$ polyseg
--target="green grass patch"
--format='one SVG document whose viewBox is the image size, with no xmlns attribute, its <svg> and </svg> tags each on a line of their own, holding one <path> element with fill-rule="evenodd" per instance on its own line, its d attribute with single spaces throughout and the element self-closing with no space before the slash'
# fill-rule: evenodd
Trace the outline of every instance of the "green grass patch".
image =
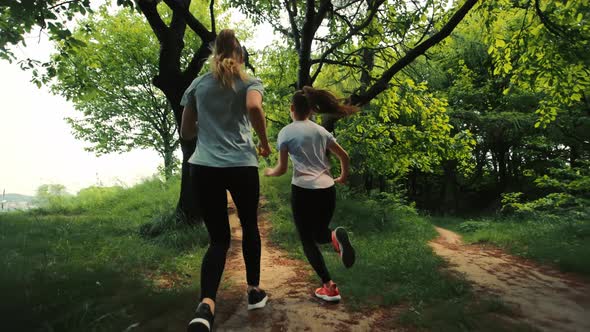
<svg viewBox="0 0 590 332">
<path fill-rule="evenodd" d="M 338 284 L 348 306 L 358 311 L 376 306 L 387 306 L 401 304 L 412 309 L 391 324 L 392 328 L 400 323 L 437 330 L 460 330 L 483 315 L 494 314 L 499 310 L 491 306 L 476 310 L 468 309 L 474 303 L 469 285 L 466 281 L 444 271 L 444 261 L 433 253 L 427 242 L 437 234 L 427 218 L 422 217 L 396 197 L 382 194 L 373 198 L 348 193 L 346 188 L 339 187 L 335 214 L 331 226 L 343 226 L 348 229 L 357 252 L 357 262 L 353 268 L 345 269 L 329 245 L 324 247 L 323 253 L 332 277 Z M 290 205 L 290 176 L 278 178 L 263 178 L 262 191 L 269 201 L 268 207 L 273 225 L 272 240 L 298 258 L 305 260 L 299 239 L 292 221 Z M 321 281 L 314 273 L 313 278 L 319 285 Z"/>
<path fill-rule="evenodd" d="M 167 219 L 175 206 L 178 190 L 178 182 L 164 183 L 154 179 L 131 188 L 90 188 L 75 196 L 54 198 L 51 203 L 38 209 L 19 213 L 0 214 L 0 292 L 4 300 L 0 302 L 0 309 L 3 313 L 3 325 L 6 331 L 122 331 L 132 324 L 139 323 L 142 331 L 154 330 L 155 322 L 163 317 L 184 313 L 184 317 L 190 317 L 197 294 L 200 264 L 207 240 L 206 233 L 202 228 L 176 228 L 152 240 L 141 237 L 138 230 L 140 225 L 155 218 Z"/>
<path fill-rule="evenodd" d="M 506 249 L 511 253 L 532 259 L 543 263 L 555 265 L 564 271 L 590 275 L 590 225 L 590 220 L 573 220 L 569 219 L 557 220 L 535 220 L 482 218 L 466 220 L 459 218 L 432 218 L 433 223 L 456 231 L 463 235 L 465 241 L 469 243 L 486 242 L 492 243 Z"/>
</svg>

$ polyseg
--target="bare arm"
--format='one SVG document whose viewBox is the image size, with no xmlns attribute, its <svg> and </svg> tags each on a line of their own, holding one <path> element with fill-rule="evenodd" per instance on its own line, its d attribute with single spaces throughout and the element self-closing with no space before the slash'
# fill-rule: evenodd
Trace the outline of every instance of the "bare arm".
<svg viewBox="0 0 590 332">
<path fill-rule="evenodd" d="M 348 177 L 349 173 L 349 169 L 350 159 L 348 153 L 337 143 L 333 141 L 328 143 L 328 149 L 337 156 L 340 161 L 341 165 L 341 175 L 333 181 L 339 183 L 345 183 Z"/>
<path fill-rule="evenodd" d="M 196 123 L 198 119 L 197 111 L 188 105 L 184 107 L 182 115 L 180 136 L 184 140 L 190 140 L 194 139 L 197 133 L 197 128 Z"/>
<path fill-rule="evenodd" d="M 280 176 L 286 173 L 288 166 L 288 150 L 286 149 L 281 149 L 279 154 L 278 161 L 277 165 L 273 168 L 269 168 L 265 169 L 264 174 L 266 176 Z"/>
<path fill-rule="evenodd" d="M 270 147 L 267 136 L 266 131 L 266 124 L 264 112 L 262 106 L 262 96 L 260 92 L 255 90 L 247 91 L 246 106 L 249 116 L 250 121 L 254 129 L 260 140 L 260 153 L 263 157 L 267 157 L 270 153 Z"/>
</svg>

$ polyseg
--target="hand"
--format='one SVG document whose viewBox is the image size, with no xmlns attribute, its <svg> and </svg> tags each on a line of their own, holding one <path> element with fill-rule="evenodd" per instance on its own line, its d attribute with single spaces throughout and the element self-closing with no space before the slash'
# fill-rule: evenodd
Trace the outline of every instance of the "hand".
<svg viewBox="0 0 590 332">
<path fill-rule="evenodd" d="M 343 177 L 341 176 L 335 179 L 334 180 L 335 183 L 345 184 L 347 179 L 345 178 L 347 177 Z"/>
<path fill-rule="evenodd" d="M 273 174 L 273 169 L 269 168 L 266 168 L 263 173 L 265 177 L 266 176 L 272 176 Z"/>
<path fill-rule="evenodd" d="M 269 144 L 267 143 L 265 144 L 260 144 L 258 147 L 258 154 L 265 158 L 269 156 L 271 152 L 271 148 Z"/>
</svg>

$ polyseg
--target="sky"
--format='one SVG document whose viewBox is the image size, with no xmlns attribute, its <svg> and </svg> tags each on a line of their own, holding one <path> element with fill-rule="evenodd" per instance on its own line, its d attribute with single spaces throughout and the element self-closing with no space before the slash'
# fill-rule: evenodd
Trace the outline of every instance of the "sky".
<svg viewBox="0 0 590 332">
<path fill-rule="evenodd" d="M 94 185 L 123 185 L 130 186 L 157 173 L 157 168 L 162 163 L 157 153 L 149 150 L 136 150 L 126 153 L 114 153 L 98 157 L 84 150 L 88 143 L 75 139 L 69 126 L 63 118 L 77 114 L 72 104 L 62 97 L 51 94 L 47 87 L 38 88 L 30 82 L 31 74 L 21 70 L 16 62 L 11 63 L 0 60 L 0 148 L 0 191 L 5 189 L 7 193 L 34 195 L 38 187 L 43 184 L 63 184 L 67 191 L 73 194 L 83 188 Z M 40 43 L 37 33 L 27 36 L 27 47 L 14 47 L 15 54 L 21 59 L 29 57 L 40 60 L 47 59 L 53 49 L 46 36 L 41 34 Z M 255 34 L 254 48 L 259 49 L 270 43 L 273 38 L 270 27 L 260 27 Z M 232 14 L 232 20 L 244 19 L 242 15 Z"/>
</svg>

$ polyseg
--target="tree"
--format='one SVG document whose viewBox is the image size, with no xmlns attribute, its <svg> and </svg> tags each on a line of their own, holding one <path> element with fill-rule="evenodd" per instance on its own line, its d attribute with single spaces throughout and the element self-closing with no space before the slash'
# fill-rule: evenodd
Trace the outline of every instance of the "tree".
<svg viewBox="0 0 590 332">
<path fill-rule="evenodd" d="M 150 28 L 135 14 L 127 10 L 123 10 L 111 16 L 104 7 L 97 13 L 91 14 L 88 18 L 80 22 L 72 36 L 87 46 L 69 49 L 66 57 L 55 53 L 50 71 L 54 73 L 56 80 L 52 81 L 52 91 L 74 102 L 75 108 L 83 113 L 82 117 L 67 119 L 73 129 L 76 137 L 92 143 L 87 149 L 98 154 L 129 151 L 135 148 L 155 149 L 163 159 L 165 179 L 169 179 L 176 165 L 174 153 L 179 148 L 179 141 L 176 136 L 177 127 L 172 110 L 163 94 L 150 83 L 157 72 L 158 56 L 157 50 L 158 42 L 150 32 Z M 63 48 L 63 42 L 57 44 L 59 48 Z"/>
<path fill-rule="evenodd" d="M 537 112 L 539 116 L 536 126 L 546 126 L 556 119 L 558 113 L 567 112 L 581 102 L 590 105 L 590 55 L 588 51 L 590 44 L 590 2 L 584 0 L 564 1 L 531 0 L 523 1 L 502 0 L 495 2 L 494 6 L 484 13 L 488 21 L 490 42 L 488 52 L 493 56 L 495 69 L 494 74 L 499 76 L 510 77 L 510 84 L 505 91 L 506 94 L 511 86 L 532 89 L 542 95 Z"/>
<path fill-rule="evenodd" d="M 239 7 L 257 22 L 267 21 L 275 24 L 275 29 L 287 37 L 297 54 L 298 75 L 296 87 L 314 83 L 325 66 L 343 66 L 354 70 L 365 79 L 364 88 L 360 89 L 361 85 L 349 94 L 349 103 L 364 106 L 389 88 L 391 79 L 429 49 L 447 37 L 478 1 L 466 0 L 450 17 L 445 7 L 446 1 L 409 2 L 400 0 L 393 1 L 377 0 L 353 0 L 333 1 L 329 0 L 277 1 L 232 0 L 227 2 Z M 171 19 L 165 21 L 158 7 L 158 1 L 148 0 L 138 0 L 137 6 L 148 22 L 160 45 L 158 72 L 152 79 L 154 85 L 163 92 L 172 107 L 176 123 L 180 123 L 182 111 L 180 104 L 181 97 L 192 80 L 197 76 L 210 52 L 209 45 L 216 36 L 214 2 L 196 1 L 198 8 L 209 8 L 209 22 L 204 23 L 190 12 L 190 0 L 163 0 L 162 4 L 172 11 Z M 195 149 L 196 141 L 180 141 L 183 156 L 181 190 L 178 206 L 179 215 L 188 221 L 198 219 L 198 211 L 190 211 L 197 199 L 191 191 L 188 170 L 188 159 Z M 50 31 L 55 38 L 68 37 L 68 32 L 53 23 L 57 9 L 64 8 L 62 13 L 68 17 L 78 12 L 83 14 L 90 2 L 82 2 L 83 8 L 69 6 L 69 1 L 57 7 L 52 1 L 35 3 L 32 7 L 39 13 L 36 23 L 43 27 L 54 24 L 55 29 Z M 1 15 L 14 21 L 24 20 L 28 24 L 14 32 L 15 38 L 0 41 L 2 46 L 22 39 L 22 33 L 29 31 L 34 24 L 29 14 L 21 10 L 23 5 L 18 2 L 8 2 L 9 6 L 2 7 Z M 192 59 L 185 65 L 181 60 L 185 46 L 185 34 L 188 26 L 199 38 L 201 43 L 192 53 Z M 362 43 L 365 35 L 384 39 L 373 47 L 367 47 Z M 323 125 L 332 131 L 336 119 L 326 117 Z M 283 27 L 278 23 L 284 13 L 289 19 L 289 25 Z M 377 61 L 373 59 L 384 50 L 386 55 Z M 128 0 L 118 0 L 119 4 L 132 5 Z M 66 38 L 72 46 L 72 38 Z"/>
</svg>

